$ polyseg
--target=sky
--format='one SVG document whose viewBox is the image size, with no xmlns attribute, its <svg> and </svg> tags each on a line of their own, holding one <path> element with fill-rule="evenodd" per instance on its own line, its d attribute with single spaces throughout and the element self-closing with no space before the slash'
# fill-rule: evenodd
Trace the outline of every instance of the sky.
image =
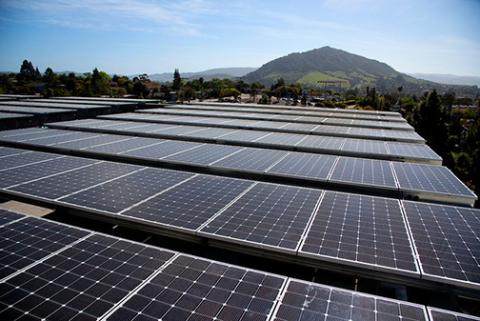
<svg viewBox="0 0 480 321">
<path fill-rule="evenodd" d="M 23 59 L 29 60 L 42 71 L 49 67 L 56 71 L 87 72 L 96 67 L 109 73 L 126 74 L 169 72 L 178 67 L 182 71 L 198 71 L 221 67 L 258 67 L 271 60 L 293 52 L 301 52 L 325 46 L 330 46 L 384 62 L 402 72 L 436 73 L 480 76 L 480 0 L 307 0 L 303 1 L 273 0 L 256 1 L 244 0 L 188 0 L 166 1 L 142 0 L 0 0 L 0 71 L 18 71 Z"/>
</svg>

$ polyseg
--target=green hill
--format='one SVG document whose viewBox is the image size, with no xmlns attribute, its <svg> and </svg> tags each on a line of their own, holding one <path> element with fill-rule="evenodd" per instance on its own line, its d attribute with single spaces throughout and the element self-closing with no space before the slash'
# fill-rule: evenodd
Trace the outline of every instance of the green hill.
<svg viewBox="0 0 480 321">
<path fill-rule="evenodd" d="M 435 88 L 441 91 L 453 90 L 462 95 L 475 95 L 479 93 L 478 86 L 463 86 L 445 85 L 415 78 L 397 71 L 385 63 L 341 50 L 326 46 L 321 48 L 299 53 L 293 53 L 273 60 L 265 64 L 258 69 L 245 75 L 243 79 L 249 82 L 257 81 L 267 86 L 273 84 L 277 79 L 282 78 L 288 83 L 300 83 L 306 87 L 317 87 L 319 81 L 333 80 L 342 81 L 342 88 L 363 88 L 367 86 L 376 87 L 378 91 L 396 91 L 398 87 L 402 86 L 405 93 L 418 93 Z"/>
</svg>

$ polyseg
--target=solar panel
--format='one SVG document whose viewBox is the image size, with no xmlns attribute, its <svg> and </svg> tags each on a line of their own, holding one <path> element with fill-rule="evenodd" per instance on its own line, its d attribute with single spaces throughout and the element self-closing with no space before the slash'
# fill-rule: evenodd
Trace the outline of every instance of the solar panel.
<svg viewBox="0 0 480 321">
<path fill-rule="evenodd" d="M 202 228 L 200 232 L 212 237 L 240 242 L 244 242 L 257 247 L 268 247 L 291 252 L 296 250 L 306 227 L 316 207 L 322 191 L 297 187 L 258 183 L 251 189 Z"/>
<path fill-rule="evenodd" d="M 68 134 L 70 132 L 63 130 L 57 130 L 55 129 L 47 131 L 42 129 L 35 128 L 35 130 L 26 131 L 18 130 L 5 132 L 3 136 L 0 136 L 2 141 L 27 141 L 33 139 L 38 139 L 44 137 L 52 137 L 60 135 Z"/>
<path fill-rule="evenodd" d="M 197 176 L 186 182 L 164 192 L 123 213 L 122 215 L 130 216 L 157 223 L 194 230 L 237 197 L 250 186 L 254 182 L 235 179 L 212 176 L 201 175 Z"/>
<path fill-rule="evenodd" d="M 326 149 L 340 150 L 344 144 L 347 139 L 334 137 L 323 136 L 307 135 L 302 141 L 297 144 L 297 146 L 316 149 L 319 150 L 328 150 Z"/>
<path fill-rule="evenodd" d="M 83 149 L 92 146 L 120 141 L 128 139 L 128 136 L 112 135 L 102 135 L 97 134 L 93 135 L 89 135 L 85 138 L 59 143 L 54 146 L 66 149 Z"/>
<path fill-rule="evenodd" d="M 431 321 L 480 321 L 480 318 L 476 316 L 469 315 L 457 312 L 440 309 L 431 307 L 427 307 L 430 320 Z"/>
<path fill-rule="evenodd" d="M 22 218 L 25 216 L 23 215 L 2 209 L 0 209 L 0 225 L 3 225 Z"/>
<path fill-rule="evenodd" d="M 242 268 L 184 255 L 180 255 L 144 286 L 109 317 L 108 320 L 124 320 L 128 319 L 173 321 L 194 320 L 205 320 L 246 321 L 250 320 L 265 321 L 269 319 L 277 297 L 285 282 L 285 278 Z"/>
<path fill-rule="evenodd" d="M 380 270 L 387 270 L 399 273 L 418 274 L 414 257 L 407 230 L 398 200 L 393 199 L 354 194 L 326 191 L 302 246 L 299 255 L 335 262 L 341 262 L 355 266 L 362 266 Z"/>
<path fill-rule="evenodd" d="M 62 156 L 57 158 L 37 163 L 1 171 L 0 172 L 0 188 L 10 187 L 17 184 L 23 183 L 50 175 L 55 174 L 93 164 L 98 161 L 76 157 Z"/>
<path fill-rule="evenodd" d="M 341 148 L 342 151 L 347 151 L 351 153 L 372 154 L 379 154 L 384 155 L 388 154 L 388 153 L 385 143 L 386 142 L 369 140 L 351 139 L 346 139 L 344 144 Z"/>
<path fill-rule="evenodd" d="M 110 143 L 99 144 L 91 145 L 90 147 L 86 147 L 85 150 L 89 151 L 96 152 L 111 154 L 117 154 L 124 153 L 131 150 L 136 149 L 140 149 L 149 146 L 151 146 L 162 143 L 165 141 L 160 139 L 138 137 L 134 137 L 127 140 L 123 140 Z"/>
<path fill-rule="evenodd" d="M 425 203 L 404 201 L 403 204 L 415 247 L 417 252 L 423 277 L 464 286 L 480 289 L 480 210 L 459 207 L 429 204 Z"/>
<path fill-rule="evenodd" d="M 193 176 L 191 173 L 151 168 L 145 168 L 145 169 L 92 188 L 71 195 L 60 199 L 63 202 L 80 206 L 85 208 L 98 210 L 113 213 L 117 213 L 130 207 L 152 196 Z"/>
<path fill-rule="evenodd" d="M 64 134 L 46 137 L 29 139 L 29 140 L 25 142 L 28 144 L 32 144 L 48 146 L 55 145 L 62 143 L 90 137 L 95 136 L 94 134 L 91 134 L 79 132 L 71 132 L 65 131 L 65 133 Z M 17 141 L 15 140 L 11 138 L 10 141 Z M 47 131 L 49 131 L 48 128 Z"/>
<path fill-rule="evenodd" d="M 93 235 L 41 262 L 0 284 L 1 290 L 0 303 L 3 309 L 0 313 L 0 317 L 4 320 L 14 320 L 21 316 L 36 319 L 61 320 L 95 320 L 103 315 L 122 301 L 125 297 L 173 256 L 173 253 L 136 243 L 102 235 Z"/>
<path fill-rule="evenodd" d="M 32 128 L 15 129 L 0 131 L 0 136 L 1 138 L 14 136 L 23 135 L 27 135 L 39 132 L 43 132 L 43 129 L 36 127 Z"/>
<path fill-rule="evenodd" d="M 22 193 L 54 200 L 61 197 L 104 182 L 143 168 L 138 166 L 107 162 L 102 162 L 93 165 L 61 174 L 52 176 L 42 179 L 16 186 L 10 190 Z"/>
<path fill-rule="evenodd" d="M 424 306 L 420 305 L 361 293 L 293 279 L 289 279 L 285 290 L 282 294 L 279 304 L 271 320 L 280 321 L 296 321 L 317 320 L 340 321 L 381 321 L 388 320 L 392 321 L 396 320 L 409 321 L 426 321 L 428 320 Z"/>
<path fill-rule="evenodd" d="M 124 153 L 124 155 L 132 156 L 150 159 L 159 159 L 179 152 L 197 148 L 203 144 L 199 143 L 191 142 L 173 141 L 169 141 L 167 140 L 160 144 L 149 146 Z"/>
<path fill-rule="evenodd" d="M 26 153 L 15 154 L 7 156 L 1 158 L 0 167 L 0 172 L 8 169 L 26 165 L 40 162 L 60 157 L 59 155 L 47 153 L 39 152 L 24 152 Z"/>
<path fill-rule="evenodd" d="M 461 182 L 448 168 L 441 166 L 397 162 L 392 164 L 399 184 L 400 189 L 406 193 L 410 192 L 414 193 L 423 190 L 420 194 L 420 198 L 430 198 L 426 194 L 429 192 L 447 200 L 453 202 L 465 202 L 468 204 L 473 203 L 477 197 L 474 193 Z"/>
<path fill-rule="evenodd" d="M 409 158 L 425 159 L 432 160 L 440 165 L 441 165 L 442 159 L 439 155 L 434 152 L 430 147 L 424 144 L 416 144 L 396 142 L 387 142 L 386 145 L 388 149 L 388 154 L 395 155 L 406 158 L 411 157 Z"/>
<path fill-rule="evenodd" d="M 282 127 L 282 129 L 295 131 L 299 130 L 307 132 L 313 131 L 318 125 L 317 124 L 313 124 L 295 123 L 286 123 L 286 126 Z"/>
<path fill-rule="evenodd" d="M 298 144 L 301 140 L 305 138 L 305 135 L 301 134 L 280 133 L 274 132 L 276 133 L 271 133 L 255 141 L 257 143 L 267 144 L 274 145 L 281 145 L 294 146 Z"/>
<path fill-rule="evenodd" d="M 290 153 L 277 164 L 267 171 L 269 173 L 279 174 L 288 176 L 301 177 L 309 179 L 315 179 L 326 180 L 338 156 L 293 152 L 295 153 Z"/>
<path fill-rule="evenodd" d="M 193 149 L 178 153 L 174 155 L 165 157 L 166 160 L 181 162 L 191 164 L 196 164 L 207 165 L 213 162 L 223 158 L 235 152 L 242 150 L 242 147 L 231 146 L 227 145 L 205 144 Z"/>
<path fill-rule="evenodd" d="M 221 137 L 227 134 L 229 134 L 235 132 L 235 130 L 233 129 L 217 128 L 203 128 L 199 127 L 198 130 L 189 132 L 185 134 L 179 135 L 182 136 L 188 137 L 207 138 L 214 138 Z"/>
<path fill-rule="evenodd" d="M 215 167 L 221 167 L 231 169 L 248 170 L 259 171 L 263 171 L 267 169 L 288 154 L 288 152 L 284 151 L 252 148 L 248 148 L 224 158 L 212 163 Z"/>
<path fill-rule="evenodd" d="M 220 136 L 222 140 L 235 141 L 241 141 L 248 142 L 255 141 L 262 137 L 266 136 L 268 133 L 264 131 L 246 130 L 238 130 L 228 134 Z"/>
<path fill-rule="evenodd" d="M 7 156 L 16 155 L 28 152 L 29 151 L 21 149 L 6 147 L 0 147 L 0 158 L 6 157 Z"/>
<path fill-rule="evenodd" d="M 55 114 L 64 114 L 69 113 L 73 114 L 77 111 L 74 109 L 65 109 L 45 108 L 33 107 L 11 106 L 0 106 L 0 111 L 5 112 L 21 113 L 28 114 L 40 115 Z"/>
<path fill-rule="evenodd" d="M 393 189 L 397 188 L 390 162 L 381 160 L 375 160 L 359 158 L 339 157 L 331 176 L 330 180 L 336 182 L 349 182 L 361 185 L 372 185 L 378 187 L 387 187 Z"/>
<path fill-rule="evenodd" d="M 46 220 L 41 220 L 31 217 L 25 217 L 24 219 L 12 222 L 3 226 L 0 230 L 0 280 L 22 269 L 80 239 L 88 235 L 88 232 L 50 222 Z M 7 293 L 0 289 L 0 293 Z M 1 318 L 0 312 L 0 319 L 7 320 L 9 319 Z M 3 308 L 0 303 L 0 310 Z M 0 298 L 0 302 L 5 301 Z"/>
</svg>

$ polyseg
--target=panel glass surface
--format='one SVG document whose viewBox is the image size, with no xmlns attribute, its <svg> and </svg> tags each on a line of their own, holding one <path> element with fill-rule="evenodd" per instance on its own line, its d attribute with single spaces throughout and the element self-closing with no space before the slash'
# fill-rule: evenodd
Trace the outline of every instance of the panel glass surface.
<svg viewBox="0 0 480 321">
<path fill-rule="evenodd" d="M 341 182 L 350 182 L 361 185 L 370 185 L 388 187 L 392 189 L 396 189 L 396 184 L 391 166 L 389 161 L 365 159 L 361 158 L 356 158 L 340 157 L 332 173 L 331 180 Z"/>
<path fill-rule="evenodd" d="M 278 308 L 272 319 L 276 321 L 305 321 L 307 320 L 338 321 L 427 321 L 428 320 L 423 306 L 346 290 L 334 288 L 322 285 L 293 280 L 290 280 L 286 289 L 283 294 Z"/>
<path fill-rule="evenodd" d="M 10 190 L 22 193 L 54 200 L 58 198 L 104 182 L 143 168 L 138 166 L 107 162 L 96 164 L 76 170 L 27 183 L 19 185 Z"/>
<path fill-rule="evenodd" d="M 0 284 L 0 305 L 3 309 L 0 313 L 1 320 L 13 320 L 20 316 L 29 317 L 36 319 L 61 320 L 95 320 L 115 306 L 157 269 L 173 256 L 173 253 L 153 248 L 140 244 L 101 235 L 93 235 Z"/>
<path fill-rule="evenodd" d="M 143 320 L 181 321 L 192 320 L 205 321 L 209 320 L 228 321 L 263 321 L 267 320 L 285 280 L 281 277 L 193 257 L 182 255 L 178 257 L 127 301 L 108 318 L 108 320 L 123 320 L 136 318 Z"/>
<path fill-rule="evenodd" d="M 57 251 L 89 234 L 88 232 L 44 220 L 40 220 L 32 217 L 25 217 L 24 219 L 5 225 L 0 228 L 0 279 L 1 279 Z M 1 317 L 0 312 L 0 319 L 5 320 L 9 320 Z M 6 293 L 1 290 L 0 293 Z"/>
<path fill-rule="evenodd" d="M 201 231 L 212 235 L 244 241 L 256 247 L 268 246 L 290 250 L 295 250 L 314 211 L 322 192 L 318 190 L 270 184 L 259 183 L 237 200 L 204 227 Z"/>
<path fill-rule="evenodd" d="M 281 159 L 283 157 L 289 153 L 284 151 L 270 149 L 266 149 L 248 148 L 241 151 L 211 164 L 216 167 L 220 167 L 232 169 L 246 170 L 263 171 L 265 170 Z"/>
<path fill-rule="evenodd" d="M 163 190 L 183 181 L 194 175 L 190 173 L 152 168 L 145 168 L 145 169 L 101 185 L 65 197 L 60 200 L 66 203 L 73 204 L 92 209 L 116 213 L 126 209 L 158 193 Z"/>
<path fill-rule="evenodd" d="M 324 196 L 301 249 L 300 255 L 305 255 L 336 262 L 339 260 L 354 265 L 367 265 L 380 268 L 417 273 L 417 269 L 405 222 L 400 207 L 399 200 L 361 195 L 327 191 Z"/>
<path fill-rule="evenodd" d="M 431 277 L 466 286 L 471 286 L 480 289 L 480 210 L 461 207 L 439 205 L 417 202 L 403 201 L 405 211 L 423 274 L 427 274 Z"/>
<path fill-rule="evenodd" d="M 176 154 L 165 158 L 167 160 L 175 161 L 192 164 L 207 165 L 211 163 L 227 156 L 242 149 L 242 147 L 233 146 L 225 145 L 205 144 L 197 148 Z"/>
<path fill-rule="evenodd" d="M 236 198 L 254 182 L 214 176 L 201 175 L 196 177 L 181 184 L 142 203 L 123 213 L 123 215 L 139 218 L 149 221 L 179 227 L 195 230 L 220 210 Z"/>
<path fill-rule="evenodd" d="M 7 210 L 1 209 L 0 210 L 0 225 L 6 224 L 13 221 L 24 217 L 24 215 L 18 214 Z"/>
<path fill-rule="evenodd" d="M 159 159 L 168 156 L 172 154 L 191 149 L 197 148 L 202 145 L 201 143 L 189 142 L 176 141 L 172 140 L 173 141 L 165 141 L 162 143 L 157 145 L 149 146 L 124 153 L 124 155 L 132 156 L 149 159 Z"/>
<path fill-rule="evenodd" d="M 461 313 L 457 312 L 440 309 L 429 307 L 428 306 L 429 318 L 430 316 L 430 321 L 480 321 L 480 317 L 478 317 Z"/>
<path fill-rule="evenodd" d="M 333 165 L 338 156 L 328 155 L 324 155 L 296 152 L 292 152 L 270 169 L 267 171 L 268 173 L 281 174 L 291 176 L 301 177 L 311 179 L 315 179 L 326 180 Z"/>
<path fill-rule="evenodd" d="M 24 153 L 13 155 L 2 157 L 0 163 L 0 171 L 3 171 L 12 168 L 25 165 L 31 164 L 56 158 L 60 157 L 60 155 L 50 153 L 38 152 L 28 152 Z"/>
</svg>

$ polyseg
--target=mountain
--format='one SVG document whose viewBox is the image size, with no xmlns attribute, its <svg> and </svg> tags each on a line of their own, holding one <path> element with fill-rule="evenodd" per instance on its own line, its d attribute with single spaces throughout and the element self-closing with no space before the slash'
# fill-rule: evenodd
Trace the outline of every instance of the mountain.
<svg viewBox="0 0 480 321">
<path fill-rule="evenodd" d="M 202 77 L 206 80 L 210 80 L 214 78 L 224 79 L 225 78 L 229 79 L 242 77 L 258 68 L 244 67 L 232 67 L 230 68 L 219 68 L 211 69 L 199 72 L 184 72 L 180 71 L 181 77 L 185 79 L 197 79 Z M 173 72 L 168 73 L 157 73 L 148 75 L 152 81 L 164 82 L 173 81 Z M 132 75 L 131 78 L 137 75 Z"/>
<path fill-rule="evenodd" d="M 463 76 L 448 74 L 442 74 L 420 73 L 409 73 L 411 76 L 422 79 L 439 83 L 443 84 L 460 85 L 467 85 L 474 86 L 472 85 L 480 86 L 480 77 L 476 76 Z"/>
<path fill-rule="evenodd" d="M 258 69 L 246 75 L 243 79 L 250 82 L 258 81 L 267 86 L 273 84 L 277 79 L 282 78 L 288 83 L 300 83 L 307 87 L 319 87 L 319 81 L 333 80 L 342 82 L 342 88 L 357 88 L 362 89 L 368 86 L 374 87 L 381 92 L 391 92 L 402 86 L 405 93 L 416 94 L 435 88 L 440 91 L 454 90 L 462 94 L 475 96 L 479 91 L 477 86 L 445 85 L 426 80 L 419 79 L 397 71 L 385 63 L 341 50 L 326 46 L 321 48 L 299 53 L 293 53 L 273 60 L 265 64 Z"/>
</svg>

